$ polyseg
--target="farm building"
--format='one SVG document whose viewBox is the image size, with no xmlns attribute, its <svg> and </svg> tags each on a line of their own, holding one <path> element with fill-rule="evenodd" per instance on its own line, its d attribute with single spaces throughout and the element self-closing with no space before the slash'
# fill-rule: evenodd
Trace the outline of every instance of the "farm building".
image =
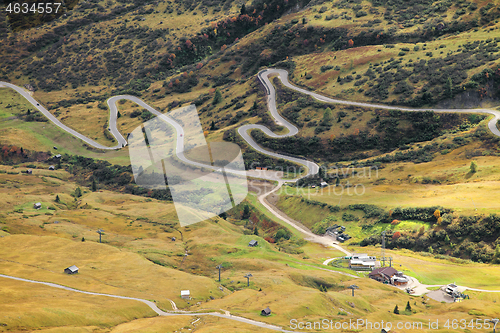
<svg viewBox="0 0 500 333">
<path fill-rule="evenodd" d="M 391 278 L 397 274 L 397 272 L 394 268 L 390 267 L 383 267 L 375 269 L 373 271 L 369 273 L 369 277 L 383 283 L 391 283 Z"/>
<path fill-rule="evenodd" d="M 35 203 L 33 207 L 36 209 L 40 209 L 42 206 L 40 202 L 36 203 Z"/>
<path fill-rule="evenodd" d="M 258 245 L 258 241 L 254 240 L 251 240 L 248 245 L 248 246 L 252 247 L 256 247 Z"/>
<path fill-rule="evenodd" d="M 32 169 L 28 169 L 26 173 L 28 174 L 32 174 Z"/>
<path fill-rule="evenodd" d="M 328 185 L 328 183 L 324 181 L 323 180 L 320 184 L 321 187 L 327 187 Z"/>
<path fill-rule="evenodd" d="M 264 316 L 269 316 L 271 313 L 271 311 L 269 307 L 267 307 L 261 311 L 261 315 Z"/>
<path fill-rule="evenodd" d="M 181 290 L 181 298 L 186 299 L 190 299 L 190 291 L 188 290 Z"/>
<path fill-rule="evenodd" d="M 49 170 L 55 170 L 55 168 L 52 164 L 50 167 L 49 165 Z"/>
<path fill-rule="evenodd" d="M 405 285 L 409 282 L 409 278 L 402 273 L 397 271 L 391 267 L 384 267 L 378 268 L 373 270 L 369 275 L 369 277 L 383 283 L 389 283 L 397 286 L 401 286 Z"/>
<path fill-rule="evenodd" d="M 74 274 L 78 273 L 79 270 L 77 266 L 73 265 L 69 267 L 64 270 L 65 273 L 68 274 Z"/>
</svg>

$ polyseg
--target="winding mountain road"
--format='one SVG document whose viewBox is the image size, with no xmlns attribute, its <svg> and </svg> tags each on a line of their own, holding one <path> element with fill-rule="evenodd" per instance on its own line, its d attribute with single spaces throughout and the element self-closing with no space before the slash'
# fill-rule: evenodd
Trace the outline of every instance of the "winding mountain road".
<svg viewBox="0 0 500 333">
<path fill-rule="evenodd" d="M 110 107 L 110 124 L 111 132 L 117 141 L 117 145 L 111 147 L 105 146 L 72 129 L 61 122 L 45 108 L 41 105 L 32 97 L 28 91 L 18 86 L 6 82 L 0 81 L 0 87 L 5 87 L 13 89 L 21 95 L 55 125 L 61 129 L 69 133 L 85 142 L 91 146 L 100 149 L 110 150 L 119 149 L 126 145 L 126 140 L 119 132 L 116 126 L 117 112 L 116 104 L 112 106 L 108 103 Z"/>
<path fill-rule="evenodd" d="M 330 237 L 325 235 L 325 236 L 316 235 L 306 228 L 299 225 L 294 221 L 290 219 L 287 215 L 281 212 L 271 205 L 266 199 L 266 197 L 280 189 L 284 182 L 283 181 L 279 181 L 276 187 L 270 191 L 264 193 L 258 197 L 259 202 L 270 212 L 274 215 L 279 219 L 286 223 L 300 232 L 304 237 L 304 239 L 313 242 L 329 247 L 332 247 L 342 252 L 348 256 L 353 255 L 349 251 L 340 246 L 337 241 L 335 241 Z"/>
<path fill-rule="evenodd" d="M 282 135 L 276 134 L 263 125 L 244 125 L 238 128 L 238 132 L 242 137 L 253 149 L 269 156 L 286 160 L 304 166 L 308 172 L 300 178 L 318 173 L 319 167 L 316 163 L 300 158 L 288 156 L 263 149 L 254 141 L 249 132 L 254 129 L 259 129 L 271 138 L 282 138 L 296 135 L 299 129 L 289 122 L 278 113 L 276 105 L 276 92 L 268 77 L 275 74 L 286 87 L 312 97 L 322 102 L 385 109 L 395 109 L 403 111 L 422 111 L 490 114 L 494 116 L 488 123 L 489 130 L 495 135 L 500 137 L 500 131 L 495 124 L 500 120 L 500 111 L 489 109 L 442 109 L 428 108 L 424 109 L 390 106 L 379 104 L 349 101 L 331 98 L 304 89 L 291 84 L 288 80 L 288 71 L 281 69 L 264 69 L 257 74 L 267 93 L 267 106 L 272 116 L 277 124 L 286 128 L 288 132 Z M 101 144 L 65 125 L 34 99 L 27 90 L 7 82 L 0 81 L 0 88 L 5 87 L 13 89 L 21 95 L 56 126 L 78 138 L 95 148 L 109 150 L 120 149 L 127 145 L 127 141 L 119 131 L 117 127 L 117 102 L 122 99 L 130 100 L 174 126 L 177 132 L 178 143 L 183 147 L 182 127 L 172 119 L 153 108 L 137 97 L 128 95 L 115 96 L 108 99 L 107 103 L 110 111 L 109 122 L 109 130 L 118 143 L 114 146 L 110 147 Z M 256 177 L 271 180 L 280 180 L 280 179 L 267 176 Z M 184 160 L 193 164 L 183 156 L 178 156 Z M 299 179 L 293 179 L 286 182 L 294 182 Z"/>
<path fill-rule="evenodd" d="M 412 108 L 396 106 L 390 106 L 381 104 L 361 102 L 357 102 L 330 98 L 308 90 L 295 86 L 288 81 L 288 71 L 281 69 L 266 69 L 258 73 L 258 77 L 265 86 L 272 86 L 268 78 L 271 75 L 277 75 L 283 84 L 287 87 L 291 89 L 310 96 L 322 102 L 338 104 L 349 105 L 364 107 L 384 109 L 407 111 L 413 112 L 418 111 L 431 111 L 441 113 L 471 113 L 490 114 L 494 116 L 488 124 L 489 130 L 495 135 L 500 137 L 500 131 L 496 126 L 498 120 L 500 120 L 500 111 L 489 109 L 456 109 L 418 108 Z M 269 97 L 275 100 L 275 96 L 274 89 L 270 89 L 266 88 L 269 96 L 270 92 L 273 96 Z M 273 116 L 276 111 L 270 110 Z M 278 123 L 282 120 L 276 118 Z M 274 110 L 275 108 L 275 101 L 274 102 Z M 271 106 L 273 104 L 267 104 Z"/>
<path fill-rule="evenodd" d="M 288 71 L 281 69 L 270 68 L 260 71 L 257 76 L 265 88 L 267 95 L 267 107 L 277 124 L 286 128 L 288 132 L 282 135 L 276 134 L 266 127 L 262 125 L 249 124 L 238 127 L 238 133 L 252 148 L 261 153 L 295 163 L 304 167 L 308 172 L 301 177 L 291 180 L 284 180 L 268 175 L 255 175 L 256 178 L 278 181 L 278 186 L 258 198 L 262 205 L 277 217 L 302 233 L 309 240 L 322 244 L 335 247 L 347 255 L 351 254 L 326 236 L 318 236 L 299 226 L 285 215 L 278 212 L 266 202 L 265 198 L 270 194 L 276 192 L 286 182 L 295 182 L 299 179 L 307 176 L 316 174 L 319 170 L 319 166 L 315 163 L 301 158 L 287 156 L 267 150 L 261 147 L 254 141 L 249 132 L 254 129 L 260 130 L 270 137 L 275 138 L 283 138 L 298 134 L 299 129 L 281 116 L 277 110 L 276 103 L 276 91 L 269 78 L 271 75 L 276 75 L 286 87 L 312 97 L 322 102 L 385 109 L 395 109 L 405 111 L 422 111 L 490 114 L 494 116 L 488 123 L 489 130 L 495 135 L 500 137 L 500 132 L 496 125 L 500 117 L 500 111 L 488 109 L 440 109 L 430 108 L 424 109 L 389 106 L 380 104 L 349 101 L 331 98 L 304 89 L 291 84 L 288 79 Z M 117 102 L 122 99 L 130 100 L 172 125 L 176 131 L 177 139 L 176 154 L 183 161 L 197 165 L 201 164 L 188 160 L 183 153 L 184 139 L 182 126 L 166 115 L 156 110 L 137 97 L 128 95 L 114 96 L 107 100 L 110 111 L 109 130 L 118 142 L 115 146 L 109 147 L 102 145 L 83 135 L 63 124 L 46 109 L 37 102 L 25 89 L 9 83 L 0 81 L 0 86 L 11 88 L 20 94 L 38 110 L 57 126 L 63 130 L 79 138 L 93 147 L 103 149 L 119 149 L 125 146 L 127 142 L 117 128 Z M 214 167 L 203 165 L 205 167 L 212 168 Z"/>
<path fill-rule="evenodd" d="M 263 125 L 244 125 L 238 128 L 238 133 L 252 148 L 261 153 L 301 165 L 308 171 L 301 178 L 311 175 L 315 174 L 319 171 L 319 167 L 316 163 L 299 158 L 284 155 L 266 150 L 261 147 L 254 141 L 249 132 L 254 129 L 260 130 L 270 137 L 275 138 L 283 138 L 298 134 L 298 128 L 282 117 L 278 112 L 276 106 L 276 92 L 268 77 L 275 74 L 286 87 L 312 97 L 322 102 L 385 109 L 395 109 L 403 111 L 424 111 L 462 113 L 473 113 L 490 114 L 494 116 L 488 123 L 489 130 L 495 135 L 500 137 L 500 132 L 496 125 L 500 117 L 500 111 L 488 109 L 437 109 L 431 108 L 421 109 L 401 107 L 370 103 L 356 102 L 330 98 L 293 85 L 288 80 L 288 71 L 280 69 L 264 69 L 257 74 L 267 93 L 267 106 L 272 116 L 277 124 L 286 128 L 288 132 L 282 135 L 276 134 Z M 183 146 L 182 127 L 166 115 L 156 110 L 135 96 L 123 95 L 111 97 L 107 102 L 110 111 L 109 124 L 109 130 L 118 143 L 114 146 L 108 147 L 96 142 L 62 123 L 45 108 L 41 105 L 24 89 L 7 82 L 0 81 L 0 88 L 5 87 L 13 89 L 21 95 L 55 125 L 61 129 L 80 139 L 91 146 L 100 149 L 109 150 L 120 149 L 127 145 L 127 141 L 119 131 L 117 127 L 117 101 L 124 99 L 134 102 L 174 126 L 176 130 L 178 143 L 177 148 L 179 158 L 190 163 L 196 163 L 187 160 L 180 150 Z M 31 283 L 41 284 L 47 286 L 80 293 L 139 301 L 147 305 L 156 313 L 161 316 L 184 315 L 195 316 L 209 315 L 238 321 L 260 327 L 283 332 L 291 332 L 276 326 L 228 314 L 212 313 L 194 313 L 186 311 L 178 312 L 166 312 L 159 309 L 154 302 L 142 299 L 122 296 L 89 292 L 75 289 L 52 283 L 31 280 L 0 274 L 0 277 Z M 277 217 L 302 233 L 307 240 L 334 247 L 347 255 L 352 254 L 325 236 L 318 236 L 296 224 L 285 215 L 277 211 L 266 202 L 265 198 L 270 194 L 278 190 L 286 182 L 295 182 L 299 179 L 287 180 L 266 176 L 256 178 L 260 178 L 278 181 L 278 186 L 266 193 L 260 195 L 258 199 L 264 207 Z M 470 290 L 489 292 L 500 292 L 470 288 L 464 287 Z M 176 309 L 175 303 L 171 301 L 173 309 Z M 328 265 L 328 259 L 323 264 Z"/>
</svg>

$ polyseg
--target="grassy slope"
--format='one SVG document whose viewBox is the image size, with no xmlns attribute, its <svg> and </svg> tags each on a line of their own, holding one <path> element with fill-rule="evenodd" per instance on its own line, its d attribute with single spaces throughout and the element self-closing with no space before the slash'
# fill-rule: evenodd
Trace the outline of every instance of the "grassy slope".
<svg viewBox="0 0 500 333">
<path fill-rule="evenodd" d="M 398 292 L 394 294 L 392 288 L 365 279 L 354 281 L 361 286 L 361 297 L 354 299 L 355 309 L 350 309 L 345 302 L 352 300 L 344 286 L 354 282 L 348 277 L 315 269 L 303 264 L 318 265 L 327 257 L 338 255 L 331 251 L 327 253 L 316 245 L 306 245 L 302 255 L 291 255 L 282 253 L 258 237 L 260 247 L 249 249 L 247 243 L 256 236 L 241 236 L 241 229 L 220 219 L 218 223 L 201 223 L 182 229 L 184 242 L 177 231 L 147 222 L 169 221 L 168 205 L 145 199 L 105 192 L 84 194 L 81 205 L 88 203 L 92 209 L 70 209 L 58 204 L 56 210 L 33 211 L 30 202 L 35 198 L 48 198 L 42 200 L 44 207 L 51 204 L 54 193 L 59 193 L 63 202 L 69 202 L 71 198 L 68 193 L 74 190 L 74 184 L 47 177 L 47 183 L 38 178 L 18 175 L 0 174 L 10 194 L 2 209 L 4 225 L 13 233 L 24 232 L 36 235 L 53 235 L 58 237 L 15 235 L 1 238 L 2 258 L 13 262 L 4 262 L 2 273 L 60 283 L 78 288 L 155 299 L 162 308 L 171 308 L 166 298 L 174 299 L 180 307 L 188 306 L 178 296 L 178 290 L 188 288 L 201 305 L 191 309 L 227 309 L 235 314 L 286 326 L 291 318 L 319 319 L 324 317 L 343 318 L 341 308 L 365 318 L 394 318 L 386 313 L 397 303 L 403 306 L 408 296 Z M 433 313 L 443 311 L 448 305 L 435 304 L 429 311 L 423 305 L 414 307 L 418 312 L 415 318 L 423 320 Z M 162 319 L 136 320 L 115 329 L 140 327 L 146 323 L 169 327 L 170 323 Z M 212 267 L 221 262 L 226 267 L 222 273 L 223 285 L 236 290 L 230 294 L 226 288 L 222 294 L 216 287 L 216 270 Z M 311 278 L 319 278 L 337 286 L 325 294 L 311 287 Z M 63 275 L 62 268 L 75 263 L 81 268 L 78 276 Z M 209 321 L 203 325 L 207 331 L 232 324 Z M 107 231 L 103 238 L 108 244 L 98 244 L 95 231 L 99 226 Z M 261 319 L 258 311 L 269 305 L 276 315 Z M 250 288 L 243 287 L 247 281 L 243 276 L 249 272 L 253 273 Z M 17 207 L 23 207 L 25 218 L 11 211 Z M 157 261 L 166 267 L 159 266 L 147 261 L 144 257 Z M 205 303 L 209 295 L 217 296 L 215 300 Z M 168 240 L 173 234 L 179 239 L 175 243 Z M 186 248 L 189 255 L 181 262 Z M 82 243 L 79 238 L 83 235 L 88 240 Z M 165 213 L 163 218 L 157 215 L 161 210 Z M 312 259 L 303 260 L 305 254 Z M 43 229 L 38 226 L 46 221 Z M 52 211 L 56 215 L 44 215 Z M 143 216 L 149 220 L 136 219 Z M 163 287 L 167 280 L 169 288 Z M 6 250 L 16 248 L 16 252 Z"/>
<path fill-rule="evenodd" d="M 147 306 L 135 301 L 118 300 L 110 298 L 80 294 L 56 289 L 50 287 L 15 281 L 0 277 L 2 294 L 0 301 L 2 305 L 2 316 L 0 320 L 2 324 L 0 331 L 11 331 L 22 330 L 27 327 L 47 328 L 54 327 L 64 327 L 68 330 L 91 329 L 99 330 L 106 327 L 110 327 L 139 318 L 156 316 L 156 314 Z"/>
<path fill-rule="evenodd" d="M 495 38 L 496 34 L 490 33 L 490 26 L 475 31 L 470 31 L 455 35 L 441 38 L 424 43 L 395 43 L 393 48 L 385 48 L 381 45 L 355 47 L 351 49 L 345 50 L 324 52 L 312 55 L 307 55 L 290 58 L 298 64 L 294 73 L 294 81 L 301 85 L 308 86 L 321 93 L 343 99 L 359 101 L 373 101 L 377 97 L 368 97 L 362 92 L 369 89 L 372 79 L 361 85 L 354 85 L 357 80 L 341 84 L 337 83 L 337 76 L 344 77 L 350 74 L 354 77 L 358 74 L 363 75 L 369 68 L 376 69 L 372 64 L 383 64 L 392 59 L 401 59 L 403 67 L 416 61 L 443 58 L 450 53 L 460 53 L 462 44 L 479 40 L 484 41 L 490 38 Z M 468 78 L 484 69 L 500 64 L 500 59 L 497 54 L 496 60 L 474 68 L 468 71 Z M 387 103 L 399 99 L 399 95 L 394 93 L 394 84 L 389 92 L 389 97 L 382 102 Z M 498 107 L 498 102 L 487 101 L 481 103 L 483 107 Z M 421 82 L 415 85 L 415 92 L 412 96 L 418 95 L 424 84 Z M 320 67 L 329 65 L 335 68 L 324 72 L 320 71 Z M 399 54 L 402 48 L 410 48 L 402 58 Z M 432 58 L 425 54 L 429 52 L 434 53 Z M 311 79 L 306 79 L 306 74 L 312 75 Z M 458 103 L 456 107 L 466 107 Z M 499 25 L 497 23 L 493 28 L 498 29 Z M 415 51 L 414 46 L 418 46 L 419 50 Z M 405 69 L 412 71 L 411 67 Z M 334 69 L 338 66 L 339 70 Z"/>
<path fill-rule="evenodd" d="M 359 184 L 358 188 L 343 189 L 332 186 L 322 189 L 302 189 L 298 192 L 291 188 L 287 188 L 286 194 L 294 195 L 298 194 L 310 199 L 334 205 L 346 206 L 350 204 L 363 203 L 374 204 L 389 209 L 396 207 L 427 206 L 439 205 L 453 209 L 461 214 L 494 213 L 499 209 L 496 200 L 499 194 L 497 189 L 499 184 L 498 171 L 496 163 L 497 158 L 488 156 L 474 158 L 480 166 L 480 172 L 471 175 L 469 171 L 470 160 L 454 158 L 459 152 L 447 157 L 440 157 L 433 161 L 421 164 L 405 163 L 398 163 L 390 164 L 386 168 L 378 170 L 378 175 L 372 170 L 372 177 L 355 176 L 344 181 L 344 186 L 348 182 L 354 185 Z M 425 184 L 414 181 L 428 176 L 434 179 L 443 179 L 442 184 Z"/>
<path fill-rule="evenodd" d="M 102 152 L 97 150 L 87 149 L 83 142 L 54 125 L 50 122 L 27 122 L 19 118 L 19 114 L 26 114 L 27 110 L 34 108 L 25 99 L 10 89 L 0 88 L 0 98 L 2 102 L 0 105 L 0 114 L 2 118 L 0 125 L 1 130 L 0 139 L 2 144 L 21 146 L 26 149 L 38 151 L 52 151 L 57 152 L 51 148 L 54 146 L 58 147 L 57 153 L 64 153 L 73 154 L 96 158 L 105 158 L 112 163 L 121 164 L 130 163 L 128 157 L 128 150 L 124 149 L 117 151 L 110 151 Z M 102 143 L 109 145 L 113 145 L 110 141 Z M 67 124 L 71 127 L 78 130 L 78 127 Z M 82 132 L 92 137 L 90 133 Z M 10 104 L 11 108 L 6 108 Z"/>
<path fill-rule="evenodd" d="M 123 333 L 136 332 L 138 331 L 147 333 L 162 332 L 172 332 L 178 330 L 181 332 L 188 332 L 195 329 L 197 332 L 212 333 L 228 330 L 235 332 L 250 333 L 255 332 L 255 326 L 250 325 L 227 319 L 214 317 L 202 316 L 197 318 L 193 317 L 182 317 L 161 317 L 135 320 L 128 323 L 122 324 L 117 326 L 112 329 L 111 333 Z M 262 328 L 258 328 L 259 332 L 271 333 L 276 331 Z"/>
<path fill-rule="evenodd" d="M 464 264 L 448 260 L 435 258 L 431 255 L 427 253 L 418 253 L 408 250 L 386 250 L 386 256 L 391 256 L 394 260 L 394 267 L 405 272 L 405 273 L 415 277 L 421 282 L 425 284 L 447 284 L 455 282 L 460 285 L 476 288 L 490 290 L 498 290 L 499 286 L 498 279 L 499 269 L 498 265 L 476 263 L 470 264 Z M 369 246 L 358 248 L 358 251 L 373 255 L 380 256 L 380 248 Z"/>
<path fill-rule="evenodd" d="M 344 76 L 352 72 L 363 73 L 368 67 L 368 62 L 383 61 L 396 56 L 402 44 L 392 49 L 382 48 L 382 52 L 376 52 L 380 47 L 372 46 L 329 52 L 330 46 L 326 46 L 321 53 L 290 58 L 298 63 L 295 79 L 325 93 L 351 99 L 364 99 L 364 95 L 352 89 L 353 82 L 343 85 L 327 83 L 338 76 L 334 69 L 321 74 L 318 67 L 324 64 L 341 66 L 340 75 Z M 412 20 L 414 26 L 404 27 L 382 16 L 386 9 L 379 6 L 376 13 L 369 10 L 373 6 L 368 2 L 360 3 L 368 15 L 360 18 L 354 17 L 353 5 L 340 2 L 333 5 L 327 4 L 327 11 L 321 14 L 322 18 L 315 18 L 324 4 L 312 6 L 306 10 L 298 13 L 292 13 L 270 24 L 242 39 L 238 45 L 237 49 L 256 43 L 273 28 L 291 20 L 306 17 L 309 24 L 316 27 L 342 27 L 349 28 L 351 32 L 368 31 L 374 28 L 361 26 L 377 17 L 383 22 L 374 27 L 389 30 L 393 27 L 397 27 L 397 33 L 402 34 L 414 31 L 430 21 L 423 20 Z M 161 55 L 167 42 L 177 43 L 180 36 L 190 36 L 199 30 L 200 26 L 206 26 L 212 21 L 237 12 L 238 8 L 234 6 L 228 11 L 215 13 L 210 9 L 207 15 L 200 13 L 200 7 L 192 11 L 186 11 L 180 6 L 182 13 L 177 13 L 177 6 L 172 13 L 163 13 L 171 5 L 163 4 L 156 8 L 160 13 L 145 14 L 146 21 L 131 21 L 136 26 L 146 26 L 153 29 L 159 27 L 180 29 L 157 41 L 161 47 L 153 54 Z M 229 61 L 221 62 L 219 57 L 207 63 L 198 74 L 200 81 L 198 85 L 192 88 L 193 92 L 184 94 L 170 93 L 162 86 L 162 81 L 154 82 L 142 98 L 162 110 L 166 109 L 167 104 L 175 100 L 193 101 L 201 93 L 213 94 L 213 90 L 203 86 L 206 75 L 214 76 L 234 71 L 230 78 L 239 79 L 237 66 L 240 62 L 229 56 Z M 107 110 L 100 110 L 95 103 L 77 104 L 67 108 L 61 107 L 53 109 L 67 124 L 102 143 L 111 144 L 104 136 L 102 128 L 108 116 Z M 89 94 L 110 94 L 113 86 L 101 84 L 95 87 L 83 86 L 73 90 L 69 85 L 61 91 L 44 92 L 39 91 L 34 95 L 44 103 L 53 105 L 63 99 L 72 98 Z M 137 15 L 127 14 L 114 20 L 95 23 L 92 29 L 77 31 L 68 43 L 66 50 L 68 59 L 71 54 L 71 47 L 82 44 L 85 36 L 92 36 L 97 40 L 113 33 L 118 21 L 125 19 L 132 19 Z M 490 28 L 471 31 L 428 43 L 427 50 L 433 50 L 440 45 L 447 45 L 446 53 L 464 41 L 489 38 L 491 34 Z M 227 117 L 232 118 L 238 111 L 217 108 L 210 112 L 204 112 L 201 116 L 204 127 L 208 129 L 212 120 L 217 122 L 218 127 L 228 126 Z M 5 134 L 5 142 L 15 142 L 14 135 L 33 137 L 40 128 L 27 129 L 21 128 L 24 124 L 14 123 L 14 128 Z M 235 83 L 223 88 L 224 104 L 251 88 L 246 84 Z M 107 152 L 105 156 L 120 164 L 128 163 L 124 152 Z M 360 127 L 359 121 L 368 120 L 366 114 L 357 114 L 357 121 L 348 129 L 339 128 L 340 131 L 349 134 Z M 105 51 L 123 51 L 123 47 L 116 42 L 107 49 L 94 49 L 93 59 Z M 446 12 L 440 14 L 445 22 L 449 21 L 459 6 L 454 4 Z M 418 57 L 425 58 L 422 47 L 418 52 L 411 51 L 404 57 L 405 61 Z M 479 10 L 460 17 L 466 21 L 476 18 Z M 208 134 L 209 140 L 221 140 L 221 131 Z M 247 112 L 255 97 L 251 96 L 246 104 L 240 111 Z M 23 33 L 31 37 L 38 36 L 40 31 L 30 30 Z M 99 156 L 74 147 L 73 152 L 88 155 Z M 332 14 L 336 15 L 342 12 L 346 13 L 330 20 L 325 20 L 326 16 Z M 84 12 L 75 9 L 72 19 L 82 16 Z M 306 71 L 314 77 L 310 80 L 305 80 L 302 76 Z M 313 110 L 309 111 L 313 119 L 322 117 Z M 13 81 L 19 84 L 28 82 L 22 77 Z M 133 62 L 135 66 L 148 59 L 139 59 Z M 125 130 L 131 129 L 133 125 L 119 125 Z M 198 108 L 208 107 L 211 101 L 207 101 Z M 58 134 L 48 132 L 53 141 Z M 312 128 L 305 128 L 305 134 L 312 131 Z M 485 3 L 478 2 L 479 9 Z M 53 24 L 58 27 L 64 21 Z M 50 143 L 46 142 L 43 146 L 50 147 Z M 249 121 L 253 122 L 257 120 L 250 117 Z M 60 141 L 69 142 L 74 141 L 69 139 Z M 47 31 L 49 26 L 40 29 Z M 107 8 L 103 2 L 99 4 Z M 226 119 L 219 123 L 218 119 Z M 122 122 L 129 123 L 125 118 Z M 346 15 L 354 18 L 347 19 Z M 351 66 L 350 60 L 354 58 Z M 97 10 L 85 10 L 91 12 Z M 479 70 L 475 69 L 471 74 Z M 336 56 L 336 60 L 331 59 Z"/>
<path fill-rule="evenodd" d="M 242 314 L 260 319 L 257 312 L 265 305 L 270 305 L 272 309 L 276 309 L 277 316 L 265 319 L 276 323 L 287 324 L 288 316 L 313 318 L 313 314 L 320 316 L 338 316 L 339 307 L 365 315 L 362 309 L 369 309 L 370 314 L 364 317 L 378 320 L 397 319 L 389 311 L 393 309 L 395 303 L 399 303 L 400 308 L 404 306 L 407 296 L 400 294 L 392 294 L 393 290 L 370 281 L 359 282 L 365 297 L 356 301 L 356 310 L 350 310 L 346 303 L 350 298 L 347 291 L 327 293 L 335 301 L 331 305 L 326 296 L 314 289 L 298 286 L 289 275 L 296 272 L 283 264 L 288 261 L 280 254 L 268 252 L 268 247 L 251 252 L 246 251 L 247 238 L 235 237 L 233 227 L 222 222 L 214 229 L 212 224 L 195 227 L 193 231 L 184 231 L 186 240 L 192 239 L 191 245 L 186 242 L 192 253 L 183 269 L 194 272 L 203 273 L 220 261 L 234 261 L 233 268 L 226 272 L 235 282 L 227 282 L 229 286 L 237 286 L 237 278 L 241 285 L 247 280 L 241 277 L 249 271 L 256 270 L 254 289 L 258 284 L 268 286 L 269 290 L 264 288 L 265 296 L 252 289 L 239 291 L 226 298 L 214 302 L 215 307 L 223 306 Z M 88 239 L 95 240 L 97 235 L 91 230 L 102 226 L 107 232 L 108 240 L 117 246 L 122 246 L 134 252 L 145 251 L 151 255 L 151 250 L 170 267 L 179 265 L 183 247 L 164 242 L 172 235 L 179 235 L 173 231 L 167 234 L 158 226 L 154 226 L 135 220 L 138 217 L 147 216 L 152 220 L 165 208 L 164 204 L 155 202 L 145 202 L 143 198 L 138 199 L 108 192 L 85 195 L 83 200 L 99 210 L 90 211 L 59 209 L 55 216 L 39 215 L 35 212 L 28 212 L 31 201 L 42 196 L 47 203 L 52 201 L 56 190 L 52 186 L 60 186 L 57 191 L 64 192 L 63 201 L 73 200 L 68 194 L 76 186 L 51 179 L 46 183 L 33 184 L 29 191 L 23 186 L 14 194 L 10 193 L 19 185 L 20 178 L 9 180 L 9 187 L 5 187 L 4 195 L 9 194 L 9 202 L 5 203 L 5 213 L 9 212 L 20 205 L 27 208 L 26 219 L 20 215 L 10 214 L 6 216 L 7 225 L 17 232 L 22 230 L 36 234 L 50 234 L 68 238 L 77 235 L 76 242 L 82 234 Z M 417 308 L 420 314 L 416 317 L 426 322 L 429 317 L 444 315 L 461 319 L 472 308 L 483 308 L 493 300 L 487 299 L 488 303 L 475 303 L 444 305 L 431 302 L 432 306 L 427 311 L 422 304 Z M 291 299 L 286 303 L 280 300 L 282 294 L 300 293 L 306 299 L 310 300 L 310 309 L 305 308 L 305 303 L 298 304 L 295 299 Z M 170 95 L 158 103 L 165 107 L 168 102 L 176 99 L 196 97 L 203 81 L 201 81 L 195 92 L 188 95 Z M 206 67 L 207 72 L 227 70 L 232 63 L 221 63 L 214 61 Z M 237 85 L 231 90 L 223 93 L 226 101 L 236 97 L 243 86 Z M 225 244 L 224 248 L 218 248 L 219 239 L 214 239 L 221 231 L 221 227 L 229 233 L 222 239 Z M 169 221 L 173 219 L 173 212 L 171 206 L 160 219 Z M 38 226 L 44 222 L 51 222 L 61 216 L 61 224 L 46 224 L 43 229 Z M 46 102 L 58 100 L 61 96 L 47 94 L 44 98 Z M 494 315 L 498 309 L 492 307 L 487 310 L 489 315 Z M 203 121 L 207 126 L 212 118 L 206 115 Z M 239 305 L 246 300 L 251 307 L 243 308 Z M 87 130 L 95 131 L 90 127 L 101 128 L 90 122 Z M 61 278 L 60 267 L 57 266 L 55 275 Z M 235 254 L 227 253 L 232 247 L 238 249 Z M 75 247 L 84 246 L 80 243 L 73 243 L 65 241 Z M 317 253 L 314 259 L 317 263 L 322 258 Z M 42 260 L 41 265 L 54 265 L 57 263 L 47 263 Z M 310 252 L 321 252 L 316 246 Z M 151 288 L 155 288 L 154 281 L 150 280 Z M 48 140 L 45 145 L 50 148 L 52 144 Z M 248 260 L 249 257 L 260 258 L 259 260 Z M 276 261 L 282 261 L 281 266 L 276 266 Z M 213 133 L 214 137 L 220 137 L 220 133 Z M 32 192 L 23 199 L 19 199 L 27 193 Z M 228 114 L 221 110 L 220 116 Z M 431 273 L 437 275 L 439 269 Z M 12 268 L 21 271 L 25 268 Z M 82 105 L 77 107 L 85 111 Z M 108 111 L 101 111 L 104 116 Z M 33 253 L 26 258 L 33 258 Z M 428 281 L 436 281 L 431 277 Z M 252 103 L 247 103 L 246 109 Z M 33 130 L 29 128 L 24 133 Z M 104 245 L 94 245 L 109 248 Z M 274 280 L 272 275 L 278 275 Z M 332 313 L 331 306 L 335 307 Z M 145 98 L 150 98 L 149 93 Z M 317 275 L 327 274 L 322 272 Z"/>
<path fill-rule="evenodd" d="M 155 265 L 138 255 L 94 242 L 74 242 L 56 237 L 49 237 L 13 235 L 1 239 L 3 251 L 2 258 L 7 261 L 3 266 L 4 274 L 39 280 L 50 281 L 79 289 L 107 293 L 112 293 L 162 301 L 168 298 L 177 300 L 181 289 L 190 288 L 192 293 L 198 298 L 207 298 L 208 294 L 221 295 L 214 283 L 207 278 L 192 276 L 186 273 Z M 64 268 L 76 263 L 80 270 L 77 276 L 68 276 L 63 273 Z M 165 288 L 159 281 L 167 278 L 169 282 L 169 288 Z M 18 249 L 14 253 L 7 249 Z"/>
</svg>

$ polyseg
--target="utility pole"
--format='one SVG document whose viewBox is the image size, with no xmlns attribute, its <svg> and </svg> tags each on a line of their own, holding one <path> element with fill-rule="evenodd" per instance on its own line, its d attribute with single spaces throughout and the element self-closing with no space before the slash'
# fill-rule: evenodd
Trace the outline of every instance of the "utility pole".
<svg viewBox="0 0 500 333">
<path fill-rule="evenodd" d="M 382 233 L 382 246 L 381 250 L 382 254 L 382 263 L 383 261 L 382 267 L 385 267 L 385 232 L 386 234 L 385 229 Z"/>
<path fill-rule="evenodd" d="M 219 270 L 219 280 L 217 281 L 221 282 L 221 270 L 223 267 L 222 265 L 219 265 L 215 267 Z"/>
<path fill-rule="evenodd" d="M 251 273 L 249 273 L 243 277 L 247 278 L 247 287 L 249 287 L 249 278 L 253 276 Z"/>
<path fill-rule="evenodd" d="M 475 210 L 476 212 L 477 210 L 477 208 L 474 201 L 473 200 L 472 198 L 471 200 L 474 206 Z"/>
<path fill-rule="evenodd" d="M 497 332 L 496 331 L 496 325 L 498 324 L 499 320 L 500 319 L 496 318 L 494 319 L 489 320 L 493 322 L 494 322 L 493 333 Z"/>
<path fill-rule="evenodd" d="M 99 233 L 99 243 L 102 243 L 102 238 L 101 240 L 102 235 L 104 232 L 104 230 L 102 229 L 100 229 L 96 232 Z"/>
<path fill-rule="evenodd" d="M 356 285 L 352 285 L 348 287 L 346 287 L 352 290 L 352 295 L 354 298 L 354 291 L 355 289 L 359 289 L 360 288 Z"/>
<path fill-rule="evenodd" d="M 382 263 L 382 267 L 385 267 L 385 262 L 388 260 L 390 264 L 390 267 L 392 267 L 392 257 L 386 257 L 385 254 L 385 246 L 386 232 L 385 229 L 382 233 L 382 245 L 381 252 L 382 256 L 381 259 Z"/>
</svg>

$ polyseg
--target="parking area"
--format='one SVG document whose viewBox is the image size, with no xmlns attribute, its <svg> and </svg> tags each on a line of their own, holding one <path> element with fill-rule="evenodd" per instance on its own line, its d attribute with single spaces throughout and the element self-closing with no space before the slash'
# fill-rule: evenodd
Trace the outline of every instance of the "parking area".
<svg viewBox="0 0 500 333">
<path fill-rule="evenodd" d="M 439 302 L 453 303 L 454 301 L 453 297 L 452 297 L 444 292 L 443 290 L 439 289 L 440 290 L 435 290 L 428 293 L 425 295 L 428 297 Z"/>
</svg>

